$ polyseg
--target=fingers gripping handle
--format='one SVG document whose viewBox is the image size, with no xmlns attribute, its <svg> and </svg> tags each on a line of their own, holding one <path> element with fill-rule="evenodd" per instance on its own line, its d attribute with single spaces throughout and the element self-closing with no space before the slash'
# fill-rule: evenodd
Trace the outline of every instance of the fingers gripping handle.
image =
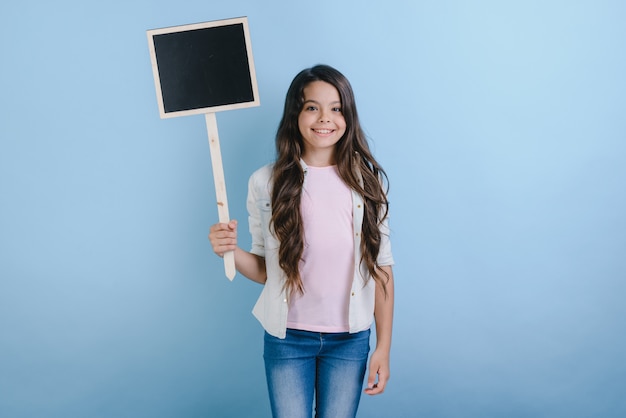
<svg viewBox="0 0 626 418">
<path fill-rule="evenodd" d="M 226 188 L 220 148 L 216 117 L 214 113 L 207 113 L 205 116 L 207 128 L 213 172 L 216 194 L 218 210 L 219 222 L 224 223 L 229 223 L 229 215 Z M 225 253 L 223 258 L 226 276 L 232 281 L 236 272 L 235 268 L 234 255 L 233 250 Z"/>
</svg>

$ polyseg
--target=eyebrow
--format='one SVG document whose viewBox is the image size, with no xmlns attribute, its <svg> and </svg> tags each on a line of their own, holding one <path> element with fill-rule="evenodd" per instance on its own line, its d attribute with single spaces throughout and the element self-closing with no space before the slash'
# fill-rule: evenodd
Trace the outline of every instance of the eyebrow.
<svg viewBox="0 0 626 418">
<path fill-rule="evenodd" d="M 305 100 L 303 104 L 312 103 L 317 104 L 319 105 L 320 103 L 319 102 L 315 100 L 309 99 L 310 100 Z M 329 103 L 330 105 L 341 104 L 341 101 L 334 101 Z"/>
</svg>

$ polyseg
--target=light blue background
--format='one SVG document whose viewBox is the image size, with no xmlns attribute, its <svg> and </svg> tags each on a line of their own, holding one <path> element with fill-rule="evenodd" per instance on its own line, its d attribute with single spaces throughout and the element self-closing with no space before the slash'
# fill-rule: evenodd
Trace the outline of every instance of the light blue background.
<svg viewBox="0 0 626 418">
<path fill-rule="evenodd" d="M 626 3 L 619 1 L 282 1 L 3 1 L 0 12 L 0 417 L 269 417 L 262 363 L 262 330 L 249 312 L 261 288 L 238 275 L 232 284 L 224 277 L 221 260 L 212 254 L 206 236 L 217 215 L 205 124 L 202 116 L 159 120 L 145 30 L 248 15 L 262 106 L 217 114 L 232 217 L 241 220 L 241 246 L 248 247 L 245 198 L 248 175 L 274 157 L 273 140 L 288 83 L 300 69 L 321 62 L 336 66 L 351 79 L 371 146 L 390 176 L 397 301 L 391 382 L 384 396 L 363 399 L 359 417 L 626 417 L 626 116 Z"/>
</svg>

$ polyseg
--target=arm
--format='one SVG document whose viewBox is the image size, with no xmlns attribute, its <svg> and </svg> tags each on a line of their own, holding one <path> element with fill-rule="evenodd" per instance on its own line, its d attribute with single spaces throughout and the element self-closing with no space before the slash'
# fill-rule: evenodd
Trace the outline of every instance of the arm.
<svg viewBox="0 0 626 418">
<path fill-rule="evenodd" d="M 235 251 L 235 265 L 237 270 L 243 275 L 249 279 L 260 284 L 264 284 L 266 280 L 265 258 L 264 258 L 243 250 L 237 246 L 237 221 L 232 219 L 228 224 L 220 223 L 211 226 L 209 236 L 210 241 L 214 251 L 218 256 L 223 257 L 224 253 L 228 251 Z"/>
<path fill-rule="evenodd" d="M 394 292 L 394 287 L 393 274 L 391 266 L 381 266 L 381 270 L 388 274 L 387 291 L 386 297 L 381 286 L 376 283 L 375 306 L 374 312 L 376 327 L 376 347 L 370 358 L 368 381 L 365 391 L 368 395 L 375 395 L 383 393 L 390 376 L 390 370 L 389 363 L 391 343 L 393 318 Z"/>
</svg>

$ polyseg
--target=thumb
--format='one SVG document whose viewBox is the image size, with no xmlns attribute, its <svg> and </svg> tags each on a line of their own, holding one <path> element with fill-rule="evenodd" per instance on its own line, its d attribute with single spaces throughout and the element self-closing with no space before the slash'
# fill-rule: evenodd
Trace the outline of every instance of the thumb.
<svg viewBox="0 0 626 418">
<path fill-rule="evenodd" d="M 237 226 L 237 220 L 231 220 L 230 222 L 229 220 L 228 226 L 232 231 L 236 230 Z"/>
<path fill-rule="evenodd" d="M 376 381 L 377 371 L 373 369 L 370 369 L 368 377 L 367 386 L 368 389 L 371 389 L 375 387 Z"/>
</svg>

